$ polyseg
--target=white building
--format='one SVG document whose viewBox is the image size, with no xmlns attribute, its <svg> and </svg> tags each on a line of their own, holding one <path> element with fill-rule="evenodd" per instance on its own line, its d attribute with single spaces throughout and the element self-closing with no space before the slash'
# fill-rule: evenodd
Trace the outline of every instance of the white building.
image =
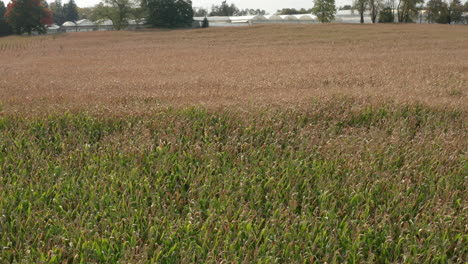
<svg viewBox="0 0 468 264">
<path fill-rule="evenodd" d="M 258 24 L 314 24 L 319 22 L 316 16 L 311 14 L 298 14 L 296 15 L 266 15 L 244 16 L 215 16 L 207 17 L 210 27 L 223 27 L 246 26 Z M 87 19 L 83 19 L 75 22 L 66 21 L 62 26 L 58 27 L 57 25 L 48 28 L 48 32 L 52 34 L 60 32 L 76 32 L 99 31 L 105 31 L 114 30 L 113 22 L 108 19 L 102 19 L 94 22 Z M 350 10 L 338 10 L 335 16 L 334 22 L 341 23 L 360 23 L 360 16 L 358 12 Z M 127 30 L 134 30 L 146 27 L 145 26 L 146 22 L 145 20 L 128 20 Z M 205 17 L 194 17 L 193 27 L 200 27 Z M 371 19 L 367 11 L 364 15 L 364 23 L 371 23 Z"/>
<path fill-rule="evenodd" d="M 303 14 L 299 15 L 273 15 L 237 16 L 217 16 L 207 17 L 208 20 L 211 27 L 217 27 L 240 26 L 245 26 L 257 24 L 310 24 L 317 23 L 317 19 L 316 16 L 308 14 Z M 205 17 L 194 17 L 194 20 L 201 24 Z"/>
<path fill-rule="evenodd" d="M 95 23 L 87 19 L 83 19 L 76 22 L 76 31 L 79 32 L 83 32 L 94 31 L 95 29 Z"/>
</svg>

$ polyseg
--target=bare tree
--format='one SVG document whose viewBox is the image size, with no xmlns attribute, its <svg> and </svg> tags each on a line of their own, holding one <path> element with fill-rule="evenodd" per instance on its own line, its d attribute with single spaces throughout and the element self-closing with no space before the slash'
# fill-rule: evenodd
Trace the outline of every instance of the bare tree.
<svg viewBox="0 0 468 264">
<path fill-rule="evenodd" d="M 383 3 L 382 0 L 368 0 L 369 2 L 369 10 L 372 23 L 376 23 L 377 21 L 377 17 L 380 11 L 383 7 Z"/>
<path fill-rule="evenodd" d="M 401 23 L 409 23 L 413 22 L 413 17 L 417 16 L 419 8 L 418 8 L 417 4 L 422 3 L 425 1 L 423 0 L 399 0 L 397 8 L 398 22 Z"/>
<path fill-rule="evenodd" d="M 367 9 L 368 3 L 369 5 L 369 0 L 355 0 L 353 4 L 353 9 L 358 11 L 360 15 L 360 23 L 363 24 L 364 22 L 364 13 Z"/>
</svg>

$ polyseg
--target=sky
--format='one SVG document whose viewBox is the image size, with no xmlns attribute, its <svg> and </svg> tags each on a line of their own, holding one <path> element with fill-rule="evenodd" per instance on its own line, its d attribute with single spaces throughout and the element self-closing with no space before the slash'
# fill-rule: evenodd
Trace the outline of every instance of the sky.
<svg viewBox="0 0 468 264">
<path fill-rule="evenodd" d="M 246 8 L 263 9 L 272 14 L 277 10 L 284 8 L 311 8 L 313 5 L 313 0 L 228 0 L 228 4 L 234 3 L 237 7 L 242 9 Z M 217 5 L 221 4 L 222 0 L 192 0 L 193 6 L 196 7 L 201 7 L 205 8 L 210 9 L 213 4 Z M 75 1 L 79 7 L 88 7 L 93 6 L 101 1 L 99 0 L 75 0 Z M 351 4 L 352 0 L 335 0 L 336 7 Z M 63 3 L 68 2 L 67 0 L 62 0 Z M 55 0 L 48 0 L 49 2 L 53 2 Z"/>
</svg>

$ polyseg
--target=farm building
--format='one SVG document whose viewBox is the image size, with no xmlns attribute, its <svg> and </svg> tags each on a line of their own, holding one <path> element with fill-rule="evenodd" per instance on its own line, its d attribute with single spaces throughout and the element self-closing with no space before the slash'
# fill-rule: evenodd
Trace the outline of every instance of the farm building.
<svg viewBox="0 0 468 264">
<path fill-rule="evenodd" d="M 87 19 L 83 19 L 75 22 L 69 21 L 64 23 L 60 26 L 54 24 L 48 27 L 48 33 L 52 34 L 64 32 L 79 32 L 100 31 L 109 31 L 114 30 L 113 22 L 108 19 L 104 19 L 98 20 L 94 22 Z M 134 20 L 127 20 L 128 24 L 126 28 L 128 30 L 135 30 L 141 28 L 145 26 L 145 21 L 143 20 L 138 21 Z"/>
<path fill-rule="evenodd" d="M 211 27 L 223 27 L 248 26 L 258 24 L 313 24 L 318 23 L 317 16 L 310 14 L 284 15 L 275 15 L 236 16 L 212 16 L 207 18 Z M 105 31 L 114 30 L 113 22 L 108 19 L 102 19 L 94 22 L 87 19 L 83 19 L 75 22 L 67 21 L 62 26 L 53 25 L 48 28 L 48 33 L 52 34 L 62 32 L 76 32 L 99 31 Z M 360 23 L 360 17 L 358 11 L 346 10 L 338 10 L 336 14 L 334 22 L 341 23 Z M 145 27 L 145 21 L 128 20 L 127 30 L 134 30 Z M 194 17 L 194 21 L 192 25 L 195 28 L 201 27 L 202 22 L 205 17 Z M 371 23 L 371 19 L 367 11 L 364 15 L 364 23 Z M 427 23 L 421 12 L 421 16 L 417 19 L 419 23 Z"/>
<path fill-rule="evenodd" d="M 91 21 L 86 19 L 83 19 L 75 22 L 68 21 L 62 24 L 61 28 L 64 29 L 61 31 L 68 32 L 83 32 L 94 31 L 95 25 L 95 23 Z"/>
<path fill-rule="evenodd" d="M 75 32 L 76 30 L 77 25 L 73 22 L 69 21 L 64 22 L 60 28 L 61 31 L 64 32 Z"/>
<path fill-rule="evenodd" d="M 61 27 L 60 26 L 56 24 L 53 24 L 47 27 L 47 29 L 48 33 L 53 34 L 54 34 L 58 33 Z"/>
<path fill-rule="evenodd" d="M 100 19 L 95 22 L 98 31 L 106 31 L 113 30 L 113 22 L 111 20 L 107 19 Z"/>
<path fill-rule="evenodd" d="M 95 23 L 87 19 L 83 19 L 76 22 L 76 27 L 78 32 L 83 32 L 94 31 L 95 25 Z"/>
<path fill-rule="evenodd" d="M 275 22 L 275 21 L 279 22 L 284 20 L 283 19 L 281 16 L 277 15 L 267 15 L 266 17 L 268 21 Z"/>
<path fill-rule="evenodd" d="M 300 15 L 283 15 L 285 16 L 272 15 L 262 16 L 264 15 L 246 16 L 241 16 L 221 17 L 219 16 L 207 17 L 211 27 L 241 26 L 245 26 L 257 24 L 308 24 L 317 23 L 317 19 L 314 15 L 306 14 Z M 194 17 L 194 20 L 201 24 L 205 17 Z"/>
<path fill-rule="evenodd" d="M 335 16 L 335 21 L 339 23 L 360 23 L 360 16 L 358 12 L 357 11 L 349 10 L 338 10 Z M 371 23 L 371 19 L 367 10 L 364 14 L 364 23 Z"/>
</svg>

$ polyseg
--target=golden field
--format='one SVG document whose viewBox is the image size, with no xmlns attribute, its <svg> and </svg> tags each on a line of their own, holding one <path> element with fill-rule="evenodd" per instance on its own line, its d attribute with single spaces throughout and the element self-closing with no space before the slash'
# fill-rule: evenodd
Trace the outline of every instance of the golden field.
<svg viewBox="0 0 468 264">
<path fill-rule="evenodd" d="M 194 105 L 216 106 L 235 105 L 245 107 L 249 105 L 282 105 L 297 106 L 312 99 L 341 95 L 354 97 L 372 101 L 419 102 L 429 106 L 466 108 L 468 80 L 468 29 L 463 26 L 431 25 L 332 25 L 259 26 L 244 28 L 212 28 L 208 29 L 140 32 L 107 32 L 77 33 L 28 39 L 15 37 L 0 39 L 0 99 L 6 112 L 60 109 L 79 109 L 110 108 L 112 112 L 124 110 L 128 107 L 135 111 L 143 111 L 158 105 Z"/>
</svg>

